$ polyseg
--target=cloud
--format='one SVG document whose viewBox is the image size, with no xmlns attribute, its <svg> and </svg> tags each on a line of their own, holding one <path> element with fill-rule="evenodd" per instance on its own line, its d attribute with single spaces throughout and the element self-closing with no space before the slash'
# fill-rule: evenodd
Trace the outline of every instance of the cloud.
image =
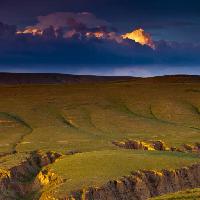
<svg viewBox="0 0 200 200">
<path fill-rule="evenodd" d="M 111 24 L 105 21 L 106 20 L 99 19 L 94 15 L 92 13 L 86 12 L 77 13 L 71 12 L 56 12 L 58 13 L 54 13 L 44 16 L 39 16 L 38 19 L 39 22 L 34 26 L 40 29 L 44 29 L 49 27 L 50 26 L 54 26 L 55 28 L 68 27 L 72 27 L 77 25 L 78 24 L 82 24 L 90 28 L 105 26 L 109 26 Z"/>
<path fill-rule="evenodd" d="M 49 32 L 53 27 L 56 37 L 59 31 L 60 35 L 61 36 L 67 38 L 72 37 L 74 36 L 79 38 L 83 37 L 98 36 L 107 37 L 111 37 L 111 33 L 115 30 L 114 29 L 107 21 L 97 18 L 94 14 L 87 12 L 76 13 L 72 12 L 55 12 L 57 13 L 52 13 L 45 16 L 40 16 L 36 19 L 39 21 L 35 25 L 26 27 L 24 30 L 18 30 L 17 34 L 31 34 L 35 36 L 42 36 L 44 32 Z M 112 36 L 113 38 L 113 33 Z"/>
<path fill-rule="evenodd" d="M 40 66 L 42 65 L 47 68 L 51 66 L 69 66 L 65 68 L 75 68 L 82 65 L 92 68 L 96 68 L 97 66 L 103 69 L 106 65 L 109 68 L 121 66 L 145 66 L 160 65 L 164 66 L 169 65 L 200 65 L 200 45 L 196 44 L 164 41 L 153 41 L 149 34 L 145 33 L 144 30 L 140 29 L 124 35 L 124 40 L 123 36 L 112 29 L 109 23 L 96 17 L 90 13 L 66 13 L 54 13 L 43 17 L 39 17 L 39 21 L 36 25 L 27 28 L 23 34 L 18 31 L 16 36 L 14 32 L 15 28 L 11 26 L 0 23 L 0 40 L 1 44 L 0 55 L 0 65 L 24 65 L 31 66 L 36 65 Z M 131 73 L 129 69 L 124 69 L 124 74 Z M 144 70 L 139 73 L 148 74 L 148 71 Z M 120 69 L 115 73 L 119 73 Z M 7 38 L 13 38 L 11 40 Z"/>
<path fill-rule="evenodd" d="M 186 44 L 174 42 L 159 41 L 155 43 L 156 49 L 154 50 L 145 45 L 145 47 L 131 40 L 125 40 L 124 44 L 119 43 L 114 40 L 99 39 L 93 38 L 90 39 L 84 38 L 80 40 L 75 37 L 69 38 L 55 38 L 54 31 L 50 29 L 45 33 L 45 37 L 37 37 L 29 35 L 19 35 L 14 40 L 9 42 L 6 40 L 1 41 L 0 58 L 0 64 L 13 65 L 23 64 L 32 65 L 42 65 L 46 66 L 55 65 L 78 66 L 83 65 L 92 67 L 99 66 L 113 66 L 129 65 L 133 66 L 156 65 L 198 65 L 200 64 L 200 45 Z M 45 39 L 46 36 L 49 39 Z"/>
<path fill-rule="evenodd" d="M 16 26 L 5 24 L 0 22 L 0 38 L 8 39 L 9 38 L 13 38 L 15 36 L 16 30 L 17 29 Z"/>
<path fill-rule="evenodd" d="M 139 28 L 141 29 L 137 29 L 129 33 L 126 33 L 123 35 L 122 36 L 123 39 L 129 39 L 139 43 L 142 45 L 146 45 L 152 48 L 153 49 L 155 49 L 155 45 L 150 35 L 151 34 L 146 33 L 143 29 Z"/>
<path fill-rule="evenodd" d="M 17 34 L 31 34 L 35 36 L 43 36 L 46 38 L 52 39 L 59 36 L 65 38 L 70 38 L 75 37 L 79 39 L 85 38 L 90 39 L 92 38 L 97 39 L 101 39 L 112 40 L 118 43 L 125 43 L 125 40 L 128 39 L 141 44 L 142 45 L 147 45 L 153 49 L 156 48 L 150 35 L 140 28 L 136 30 L 134 30 L 130 33 L 125 33 L 121 35 L 117 33 L 116 28 L 111 27 L 111 24 L 104 20 L 98 18 L 91 13 L 85 12 L 80 13 L 66 12 L 58 12 L 54 13 L 44 16 L 38 16 L 38 23 L 32 26 L 26 27 L 25 30 L 19 31 L 18 30 Z"/>
</svg>

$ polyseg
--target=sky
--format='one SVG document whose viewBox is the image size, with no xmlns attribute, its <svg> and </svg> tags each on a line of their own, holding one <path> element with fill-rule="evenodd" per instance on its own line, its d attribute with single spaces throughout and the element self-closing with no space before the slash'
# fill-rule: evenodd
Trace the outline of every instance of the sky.
<svg viewBox="0 0 200 200">
<path fill-rule="evenodd" d="M 81 74 L 114 75 L 149 76 L 168 74 L 200 74 L 200 41 L 199 37 L 200 29 L 200 1 L 196 0 L 145 0 L 141 1 L 137 0 L 50 0 L 0 0 L 0 71 L 19 72 L 51 72 Z"/>
</svg>

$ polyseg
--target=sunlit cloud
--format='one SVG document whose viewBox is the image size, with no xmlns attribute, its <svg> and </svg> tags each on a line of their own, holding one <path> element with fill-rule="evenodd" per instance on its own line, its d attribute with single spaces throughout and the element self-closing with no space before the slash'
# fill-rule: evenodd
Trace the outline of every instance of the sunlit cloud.
<svg viewBox="0 0 200 200">
<path fill-rule="evenodd" d="M 132 32 L 123 34 L 122 37 L 124 39 L 129 39 L 141 44 L 142 45 L 146 45 L 154 49 L 155 49 L 155 45 L 150 35 L 151 34 L 146 33 L 143 29 L 139 28 L 140 29 L 133 30 Z"/>
<path fill-rule="evenodd" d="M 111 24 L 103 20 L 98 18 L 91 13 L 85 12 L 80 13 L 66 12 L 57 12 L 59 13 L 54 13 L 44 16 L 38 16 L 38 23 L 32 26 L 29 26 L 22 30 L 18 30 L 16 34 L 31 34 L 34 36 L 41 36 L 53 29 L 53 35 L 57 38 L 57 32 L 62 32 L 62 38 L 69 38 L 76 37 L 79 39 L 85 38 L 90 39 L 94 38 L 104 40 L 112 40 L 118 43 L 123 44 L 124 40 L 128 39 L 133 41 L 142 45 L 146 45 L 155 50 L 155 46 L 150 34 L 146 33 L 142 28 L 134 30 L 130 33 L 125 33 L 121 35 L 115 31 L 112 30 Z"/>
</svg>

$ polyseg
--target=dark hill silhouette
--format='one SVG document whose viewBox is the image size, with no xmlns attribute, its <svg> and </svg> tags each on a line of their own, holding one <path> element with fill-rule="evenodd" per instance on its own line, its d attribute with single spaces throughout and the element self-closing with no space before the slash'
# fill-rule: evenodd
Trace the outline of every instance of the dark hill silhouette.
<svg viewBox="0 0 200 200">
<path fill-rule="evenodd" d="M 134 78 L 133 77 L 113 76 L 103 76 L 83 75 L 75 75 L 67 74 L 47 73 L 0 73 L 0 84 L 12 85 L 19 84 L 57 84 L 64 83 L 68 84 L 75 83 L 92 83 L 108 81 L 118 81 L 131 80 Z"/>
<path fill-rule="evenodd" d="M 140 83 L 147 82 L 151 83 L 152 82 L 159 82 L 157 83 L 166 82 L 178 83 L 193 82 L 199 82 L 200 80 L 200 76 L 196 75 L 170 75 L 153 77 L 147 78 L 143 78 L 127 76 L 106 76 L 84 75 L 74 75 L 70 74 L 48 73 L 6 73 L 2 72 L 1 74 L 0 72 L 0 84 L 4 85 L 8 85 L 29 84 L 60 84 L 65 83 L 63 84 L 86 83 L 90 83 L 111 82 L 132 81 L 137 81 Z"/>
</svg>

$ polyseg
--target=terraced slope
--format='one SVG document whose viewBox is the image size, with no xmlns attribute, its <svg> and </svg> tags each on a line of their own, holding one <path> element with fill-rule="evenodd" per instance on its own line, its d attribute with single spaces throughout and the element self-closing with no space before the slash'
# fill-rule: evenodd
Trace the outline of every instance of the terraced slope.
<svg viewBox="0 0 200 200">
<path fill-rule="evenodd" d="M 136 79 L 124 81 L 113 81 L 89 84 L 79 84 L 75 83 L 71 84 L 43 85 L 24 85 L 0 86 L 0 139 L 0 168 L 7 154 L 18 153 L 15 155 L 26 153 L 31 153 L 40 150 L 47 152 L 52 151 L 57 152 L 63 155 L 62 159 L 49 166 L 62 180 L 71 180 L 71 183 L 66 182 L 59 185 L 58 194 L 64 195 L 73 190 L 80 189 L 83 185 L 88 186 L 104 184 L 111 179 L 116 179 L 129 174 L 134 170 L 143 169 L 173 169 L 191 165 L 199 161 L 199 156 L 198 152 L 192 153 L 189 147 L 196 145 L 197 152 L 200 140 L 200 77 L 180 76 L 174 77 L 161 77 L 145 79 Z M 125 150 L 113 144 L 113 141 L 123 141 L 127 139 L 141 141 L 163 141 L 166 146 L 182 149 L 181 151 L 187 151 L 187 153 L 179 152 L 159 152 L 137 151 L 131 149 Z M 37 193 L 49 191 L 49 186 L 37 188 Z M 83 175 L 87 177 L 86 182 L 83 183 Z M 76 177 L 77 171 L 81 171 L 80 176 Z M 108 162 L 113 160 L 114 164 Z M 80 153 L 74 155 L 68 156 L 75 153 Z M 93 174 L 89 173 L 90 169 Z"/>
</svg>

